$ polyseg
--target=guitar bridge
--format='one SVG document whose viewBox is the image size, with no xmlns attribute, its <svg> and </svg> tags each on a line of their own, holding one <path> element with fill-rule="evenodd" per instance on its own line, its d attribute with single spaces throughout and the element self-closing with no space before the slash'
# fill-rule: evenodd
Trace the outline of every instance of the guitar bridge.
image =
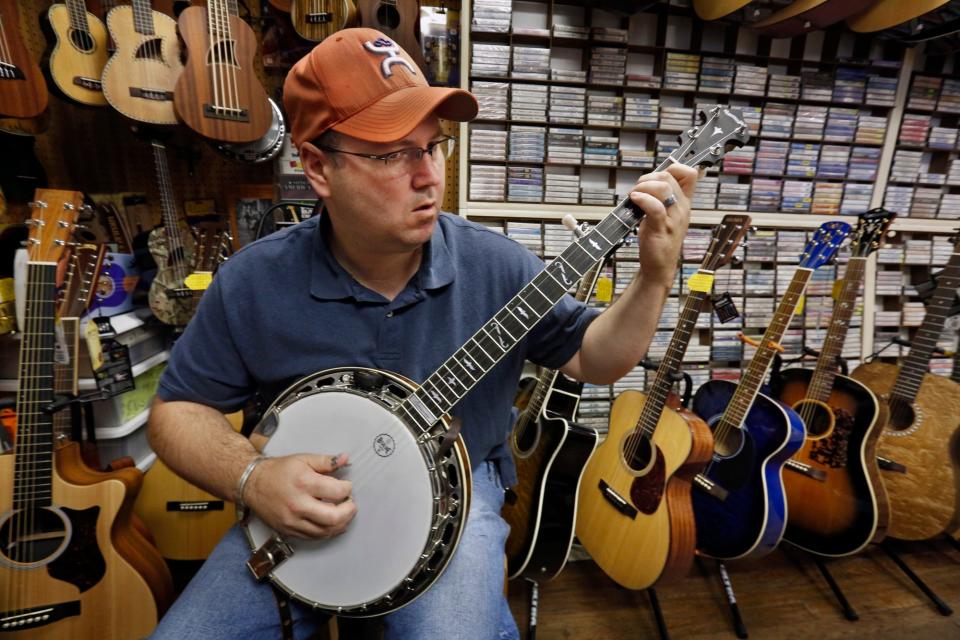
<svg viewBox="0 0 960 640">
<path fill-rule="evenodd" d="M 204 117 L 239 122 L 250 122 L 249 112 L 245 109 L 216 106 L 209 104 L 204 104 L 203 111 Z"/>
<path fill-rule="evenodd" d="M 624 515 L 634 520 L 637 515 L 637 509 L 634 507 L 603 480 L 600 480 L 598 486 L 604 498 L 616 509 Z"/>
<path fill-rule="evenodd" d="M 907 467 L 893 460 L 879 456 L 877 456 L 877 462 L 880 469 L 893 472 L 902 473 L 907 473 Z"/>
<path fill-rule="evenodd" d="M 701 474 L 697 474 L 694 478 L 693 485 L 721 502 L 725 501 L 729 494 L 728 491 L 705 476 Z"/>
<path fill-rule="evenodd" d="M 100 80 L 92 78 L 80 76 L 75 76 L 73 79 L 73 84 L 86 89 L 94 91 L 102 91 L 102 85 Z"/>
<path fill-rule="evenodd" d="M 317 12 L 313 13 L 307 13 L 305 16 L 305 22 L 310 25 L 325 24 L 332 22 L 333 17 L 331 13 L 327 12 Z"/>
<path fill-rule="evenodd" d="M 0 611 L 0 633 L 11 631 L 20 631 L 45 626 L 66 618 L 81 615 L 80 601 L 69 601 L 47 606 L 41 606 L 28 609 L 18 609 L 14 612 Z"/>
<path fill-rule="evenodd" d="M 785 464 L 785 468 L 803 475 L 815 480 L 823 482 L 827 479 L 827 474 L 822 470 L 817 469 L 810 465 L 790 458 Z"/>
<path fill-rule="evenodd" d="M 208 501 L 168 501 L 166 505 L 166 511 L 171 512 L 199 512 L 224 511 L 224 502 L 221 500 L 210 500 Z"/>
<path fill-rule="evenodd" d="M 274 535 L 256 550 L 252 554 L 246 564 L 248 568 L 258 582 L 262 581 L 278 566 L 294 554 L 292 547 L 278 535 Z"/>
</svg>

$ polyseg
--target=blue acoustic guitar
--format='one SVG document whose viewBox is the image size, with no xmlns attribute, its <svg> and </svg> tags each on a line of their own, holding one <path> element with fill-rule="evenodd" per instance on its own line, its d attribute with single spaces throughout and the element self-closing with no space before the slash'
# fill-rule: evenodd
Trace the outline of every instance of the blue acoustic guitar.
<svg viewBox="0 0 960 640">
<path fill-rule="evenodd" d="M 693 504 L 696 522 L 698 549 L 705 555 L 725 559 L 760 557 L 773 550 L 783 535 L 787 518 L 787 505 L 781 474 L 784 463 L 802 446 L 806 434 L 802 420 L 792 409 L 759 392 L 774 355 L 800 301 L 813 270 L 832 260 L 852 228 L 848 223 L 835 221 L 822 224 L 805 248 L 798 267 L 748 367 L 738 384 L 720 380 L 709 381 L 698 390 L 693 401 L 693 411 L 706 420 L 714 432 L 715 445 L 712 459 L 706 469 L 694 479 Z"/>
</svg>

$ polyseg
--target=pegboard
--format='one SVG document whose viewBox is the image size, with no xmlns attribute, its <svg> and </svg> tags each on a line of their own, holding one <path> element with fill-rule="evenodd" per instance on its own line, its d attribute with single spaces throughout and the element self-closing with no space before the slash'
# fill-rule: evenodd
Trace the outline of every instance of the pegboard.
<svg viewBox="0 0 960 640">
<path fill-rule="evenodd" d="M 87 107 L 71 101 L 51 88 L 49 104 L 49 128 L 36 137 L 35 154 L 46 170 L 49 187 L 84 191 L 89 194 L 125 192 L 145 192 L 158 223 L 160 219 L 160 200 L 151 148 L 148 141 L 135 135 L 134 130 L 142 126 L 109 107 Z M 273 184 L 273 163 L 247 164 L 222 157 L 200 136 L 183 125 L 155 128 L 167 136 L 168 154 L 174 195 L 181 208 L 184 200 L 210 198 L 215 200 L 218 212 L 225 220 L 231 187 L 242 184 Z M 47 11 L 53 2 L 38 0 L 27 0 L 18 3 L 21 32 L 26 46 L 47 74 L 47 59 L 55 41 L 52 31 L 48 30 Z M 270 96 L 277 100 L 285 74 L 265 71 L 257 55 L 255 70 Z M 247 2 L 259 40 L 260 3 L 252 0 Z M 11 206 L 8 212 L 9 221 L 22 220 L 29 216 L 28 208 Z"/>
</svg>

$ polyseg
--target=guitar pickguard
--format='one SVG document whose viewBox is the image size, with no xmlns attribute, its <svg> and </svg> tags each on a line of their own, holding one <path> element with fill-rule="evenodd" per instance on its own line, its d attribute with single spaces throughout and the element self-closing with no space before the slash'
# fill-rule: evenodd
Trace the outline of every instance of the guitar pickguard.
<svg viewBox="0 0 960 640">
<path fill-rule="evenodd" d="M 850 435 L 854 427 L 854 417 L 848 412 L 842 409 L 834 408 L 835 422 L 834 430 L 828 437 L 813 441 L 810 453 L 810 459 L 835 469 L 845 468 L 848 463 Z"/>
<path fill-rule="evenodd" d="M 665 487 L 665 468 L 664 455 L 660 448 L 656 446 L 656 458 L 653 466 L 647 474 L 634 480 L 631 485 L 630 496 L 631 501 L 640 512 L 650 516 L 659 508 Z"/>
<path fill-rule="evenodd" d="M 82 594 L 96 585 L 103 577 L 106 571 L 106 563 L 97 543 L 97 522 L 100 511 L 99 505 L 80 510 L 60 507 L 72 524 L 73 534 L 65 552 L 47 566 L 50 577 L 75 585 Z"/>
</svg>

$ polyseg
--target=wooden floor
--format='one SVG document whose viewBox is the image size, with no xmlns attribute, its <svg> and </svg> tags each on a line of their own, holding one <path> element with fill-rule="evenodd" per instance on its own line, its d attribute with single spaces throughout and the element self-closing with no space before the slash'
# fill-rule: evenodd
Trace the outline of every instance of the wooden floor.
<svg viewBox="0 0 960 640">
<path fill-rule="evenodd" d="M 873 547 L 858 556 L 829 561 L 827 565 L 859 616 L 858 622 L 847 621 L 816 565 L 802 551 L 779 549 L 760 561 L 728 563 L 729 574 L 749 637 L 757 640 L 780 639 L 826 640 L 844 638 L 943 640 L 960 639 L 960 551 L 945 540 L 921 543 L 894 543 L 894 547 L 905 561 L 956 614 L 944 617 L 881 548 Z M 614 583 L 590 560 L 571 561 L 559 577 L 541 587 L 536 638 L 540 640 L 564 639 L 593 640 L 658 639 L 656 623 L 647 593 L 625 590 Z M 656 589 L 670 637 L 678 640 L 699 639 L 735 639 L 732 620 L 714 560 L 700 561 L 685 580 Z M 529 590 L 523 582 L 510 582 L 510 604 L 521 630 L 521 638 L 526 638 Z"/>
</svg>

